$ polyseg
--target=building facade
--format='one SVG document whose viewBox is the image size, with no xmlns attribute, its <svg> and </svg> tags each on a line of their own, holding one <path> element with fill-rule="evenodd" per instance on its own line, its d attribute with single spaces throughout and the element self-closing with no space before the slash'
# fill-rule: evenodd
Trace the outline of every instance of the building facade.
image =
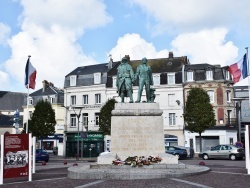
<svg viewBox="0 0 250 188">
<path fill-rule="evenodd" d="M 234 91 L 234 98 L 233 98 L 235 105 L 236 109 L 237 119 L 236 117 L 238 128 L 238 141 L 243 143 L 244 145 L 245 139 L 245 135 L 246 125 L 249 125 L 250 123 L 250 111 L 249 92 L 249 87 L 247 82 L 245 85 L 243 81 L 242 83 L 238 83 L 233 87 Z M 245 83 L 248 79 L 250 78 L 246 78 Z"/>
<path fill-rule="evenodd" d="M 77 68 L 65 76 L 64 91 L 65 99 L 64 104 L 66 111 L 66 128 L 65 132 L 66 134 L 65 155 L 69 157 L 76 156 L 78 144 L 80 148 L 78 152 L 81 158 L 82 157 L 90 156 L 87 151 L 90 150 L 98 155 L 98 151 L 104 151 L 104 145 L 111 142 L 107 138 L 105 143 L 99 139 L 95 143 L 91 140 L 86 140 L 83 136 L 88 136 L 94 131 L 99 131 L 99 113 L 102 106 L 109 99 L 114 98 L 118 102 L 120 102 L 120 98 L 117 93 L 116 83 L 117 75 L 117 68 L 121 62 L 113 62 L 111 58 L 109 63 L 86 66 Z M 186 56 L 180 57 L 174 57 L 170 51 L 168 58 L 154 59 L 148 59 L 148 65 L 152 68 L 154 84 L 151 88 L 154 88 L 156 97 L 155 102 L 159 103 L 160 107 L 163 111 L 165 139 L 166 145 L 184 145 L 183 126 L 184 128 L 183 109 L 183 92 L 182 79 L 183 65 L 188 64 L 188 60 Z M 126 56 L 129 64 L 130 64 L 135 72 L 137 66 L 141 64 L 141 60 L 130 60 L 129 56 Z M 134 102 L 137 98 L 138 88 L 138 79 L 133 86 L 133 96 Z M 145 89 L 143 90 L 141 101 L 147 100 L 146 99 Z M 129 102 L 127 97 L 124 102 Z M 99 138 L 101 138 L 101 132 L 99 132 Z M 80 139 L 72 139 L 72 137 L 76 137 Z"/>
<path fill-rule="evenodd" d="M 59 89 L 53 85 L 54 84 L 45 80 L 43 82 L 43 88 L 40 89 L 30 94 L 28 100 L 28 105 L 27 102 L 27 97 L 23 105 L 24 119 L 23 123 L 26 123 L 28 119 L 30 119 L 35 109 L 35 105 L 36 105 L 38 101 L 42 100 L 49 101 L 55 113 L 56 122 L 55 129 L 55 134 L 53 135 L 48 135 L 47 137 L 43 138 L 38 138 L 38 146 L 36 147 L 45 149 L 50 153 L 52 153 L 54 148 L 56 147 L 58 151 L 58 155 L 64 155 L 64 148 L 63 141 L 64 137 L 65 117 L 64 98 L 64 95 L 63 90 Z"/>
<path fill-rule="evenodd" d="M 220 65 L 200 64 L 195 64 L 191 65 L 185 65 L 183 77 L 184 96 L 185 103 L 187 99 L 188 91 L 192 88 L 197 87 L 202 88 L 207 92 L 210 98 L 210 102 L 213 106 L 215 114 L 216 123 L 215 128 L 207 130 L 202 134 L 202 148 L 206 149 L 205 148 L 213 146 L 217 144 L 229 144 L 237 142 L 237 133 L 235 117 L 236 117 L 235 110 L 234 101 L 232 100 L 234 96 L 233 87 L 233 82 L 230 75 L 227 67 L 220 67 Z M 194 152 L 199 152 L 199 137 L 198 133 L 192 133 L 185 129 L 185 146 L 194 148 Z"/>
<path fill-rule="evenodd" d="M 17 110 L 18 110 L 20 115 L 19 118 L 19 125 L 18 132 L 21 132 L 23 128 L 23 111 L 22 106 L 26 97 L 27 97 L 27 94 L 18 92 L 2 91 L 0 91 L 0 134 L 16 134 L 17 131 L 13 125 L 14 121 L 14 115 Z"/>
</svg>

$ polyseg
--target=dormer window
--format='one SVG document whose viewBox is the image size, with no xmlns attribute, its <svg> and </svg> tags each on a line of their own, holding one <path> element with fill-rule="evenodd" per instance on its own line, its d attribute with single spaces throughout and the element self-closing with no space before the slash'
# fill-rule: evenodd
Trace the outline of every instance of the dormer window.
<svg viewBox="0 0 250 188">
<path fill-rule="evenodd" d="M 28 105 L 33 105 L 33 100 L 30 96 L 28 99 Z"/>
<path fill-rule="evenodd" d="M 76 75 L 72 76 L 70 76 L 70 86 L 76 86 Z"/>
<path fill-rule="evenodd" d="M 226 70 L 225 73 L 225 78 L 226 80 L 230 80 L 230 75 L 229 71 Z"/>
<path fill-rule="evenodd" d="M 101 73 L 94 73 L 94 84 L 100 84 L 101 82 Z"/>
<path fill-rule="evenodd" d="M 211 70 L 207 70 L 209 71 L 206 71 L 206 80 L 213 80 L 213 72 Z"/>
<path fill-rule="evenodd" d="M 193 73 L 194 72 L 191 71 L 187 72 L 187 81 L 193 81 Z"/>
<path fill-rule="evenodd" d="M 153 81 L 154 85 L 160 85 L 160 74 L 153 74 Z"/>
<path fill-rule="evenodd" d="M 171 85 L 175 84 L 175 73 L 168 73 L 167 76 L 168 80 L 168 84 Z"/>
</svg>

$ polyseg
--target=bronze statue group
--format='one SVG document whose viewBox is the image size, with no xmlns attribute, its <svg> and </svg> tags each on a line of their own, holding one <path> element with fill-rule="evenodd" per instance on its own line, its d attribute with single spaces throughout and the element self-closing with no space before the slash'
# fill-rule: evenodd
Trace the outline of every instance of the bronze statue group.
<svg viewBox="0 0 250 188">
<path fill-rule="evenodd" d="M 151 67 L 147 65 L 147 59 L 145 58 L 142 59 L 142 64 L 137 67 L 135 75 L 130 63 L 129 65 L 128 63 L 128 59 L 125 57 L 123 57 L 121 63 L 118 67 L 117 74 L 117 80 L 116 84 L 117 88 L 117 92 L 121 98 L 121 102 L 124 102 L 124 97 L 129 97 L 130 99 L 129 103 L 133 103 L 133 84 L 138 78 L 139 76 L 139 84 L 137 100 L 134 102 L 138 103 L 141 102 L 141 98 L 144 85 L 145 86 L 146 94 L 146 101 L 144 102 L 154 102 L 155 96 L 154 91 L 156 90 L 149 87 L 154 84 L 153 83 L 152 71 Z"/>
</svg>

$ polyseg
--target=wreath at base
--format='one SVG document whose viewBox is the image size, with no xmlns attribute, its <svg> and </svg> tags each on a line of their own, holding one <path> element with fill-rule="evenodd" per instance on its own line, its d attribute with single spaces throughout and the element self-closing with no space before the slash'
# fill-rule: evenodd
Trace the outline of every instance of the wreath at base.
<svg viewBox="0 0 250 188">
<path fill-rule="evenodd" d="M 140 167 L 144 165 L 150 165 L 158 163 L 162 161 L 162 158 L 158 156 L 157 157 L 151 156 L 147 157 L 141 156 L 137 157 L 139 156 L 135 156 L 133 157 L 129 157 L 124 161 L 123 161 L 119 159 L 113 160 L 112 163 L 114 165 L 130 165 L 132 167 L 136 167 L 136 166 Z"/>
</svg>

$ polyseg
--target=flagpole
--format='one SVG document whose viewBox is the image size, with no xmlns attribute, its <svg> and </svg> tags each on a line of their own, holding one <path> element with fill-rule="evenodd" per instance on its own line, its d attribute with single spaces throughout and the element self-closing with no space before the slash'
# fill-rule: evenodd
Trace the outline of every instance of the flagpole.
<svg viewBox="0 0 250 188">
<path fill-rule="evenodd" d="M 249 70 L 250 72 L 249 67 L 248 53 L 248 47 L 245 47 L 246 51 L 246 56 L 247 66 L 248 70 L 247 68 L 248 78 L 248 85 L 249 99 L 248 97 L 249 103 L 249 108 L 250 106 L 250 79 L 249 72 L 250 74 Z"/>
<path fill-rule="evenodd" d="M 28 86 L 27 97 L 27 116 L 26 129 L 26 134 L 28 134 L 28 127 L 29 113 L 29 85 L 26 86 Z"/>
<path fill-rule="evenodd" d="M 28 80 L 28 84 L 25 86 L 28 88 L 27 93 L 27 116 L 26 129 L 26 134 L 28 134 L 28 127 L 29 113 L 29 78 Z M 28 55 L 28 58 L 32 57 L 30 56 L 32 55 Z"/>
</svg>

